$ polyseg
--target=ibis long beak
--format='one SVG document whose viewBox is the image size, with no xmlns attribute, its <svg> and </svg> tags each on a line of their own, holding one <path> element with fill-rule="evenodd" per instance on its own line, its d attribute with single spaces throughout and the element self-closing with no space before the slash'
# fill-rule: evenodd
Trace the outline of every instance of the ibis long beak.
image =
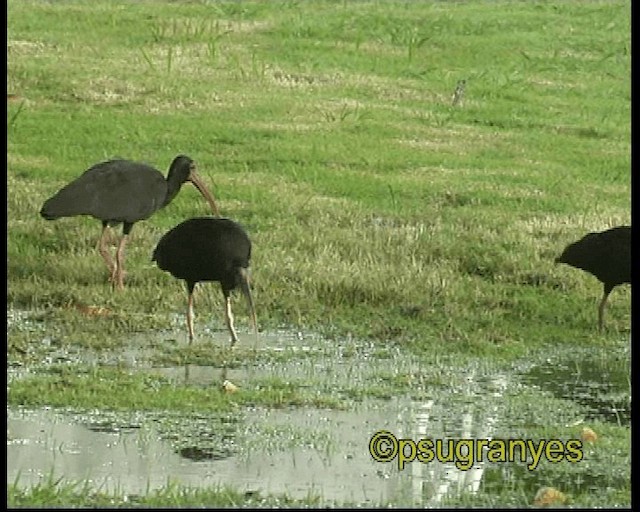
<svg viewBox="0 0 640 512">
<path fill-rule="evenodd" d="M 240 268 L 241 281 L 240 286 L 241 290 L 247 301 L 248 305 L 249 312 L 252 320 L 256 341 L 257 343 L 258 336 L 257 323 L 255 309 L 253 300 L 250 289 L 250 283 L 248 270 L 244 268 Z"/>
<path fill-rule="evenodd" d="M 214 198 L 201 178 L 192 167 L 188 179 L 198 190 L 209 204 L 212 210 L 216 216 L 220 216 L 218 208 L 215 202 Z"/>
</svg>

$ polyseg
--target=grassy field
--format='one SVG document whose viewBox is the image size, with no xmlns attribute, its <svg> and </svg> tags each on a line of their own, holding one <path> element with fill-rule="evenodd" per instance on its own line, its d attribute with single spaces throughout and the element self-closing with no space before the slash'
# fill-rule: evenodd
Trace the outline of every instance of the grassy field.
<svg viewBox="0 0 640 512">
<path fill-rule="evenodd" d="M 535 349 L 578 346 L 614 353 L 629 343 L 631 287 L 620 287 L 610 296 L 604 334 L 595 329 L 602 285 L 591 275 L 552 262 L 565 246 L 588 232 L 630 222 L 630 1 L 455 2 L 313 1 L 253 2 L 56 2 L 15 0 L 8 3 L 7 78 L 8 310 L 29 310 L 39 315 L 35 326 L 8 325 L 8 358 L 11 363 L 38 366 L 53 345 L 96 350 L 120 350 L 132 334 L 179 328 L 181 344 L 186 338 L 182 316 L 187 303 L 184 286 L 149 261 L 161 234 L 186 218 L 208 214 L 205 202 L 187 185 L 169 206 L 134 227 L 127 251 L 126 290 L 112 293 L 96 244 L 101 230 L 98 220 L 83 217 L 47 222 L 37 214 L 45 199 L 94 163 L 118 156 L 147 162 L 164 171 L 177 153 L 190 155 L 216 196 L 223 214 L 242 222 L 253 240 L 252 279 L 260 329 L 316 332 L 337 345 L 348 339 L 365 339 L 383 351 L 391 348 L 422 359 L 426 367 L 438 360 L 485 360 L 506 367 Z M 94 384 L 73 368 L 43 374 L 9 389 L 9 404 L 120 408 L 113 387 Z M 223 329 L 222 296 L 216 285 L 201 285 L 196 297 L 196 333 L 209 323 Z M 268 392 L 247 398 L 269 407 L 284 403 L 340 407 L 333 396 L 309 398 L 275 381 Z M 195 346 L 160 350 L 158 360 L 217 365 L 224 356 L 203 337 Z M 186 387 L 170 390 L 148 407 L 173 409 L 190 393 L 197 408 L 215 412 L 228 406 Z M 117 373 L 95 381 L 120 383 L 134 395 L 141 390 L 134 377 L 100 368 L 93 371 Z M 242 336 L 249 332 L 248 316 L 238 299 L 235 319 Z M 260 355 L 240 348 L 232 364 L 248 364 Z M 60 379 L 79 393 L 52 392 L 51 380 Z M 14 489 L 13 503 L 38 503 L 37 492 L 28 497 Z M 454 105 L 451 98 L 460 79 L 467 82 L 462 100 Z M 629 505 L 625 485 L 610 505 Z M 103 308 L 108 314 L 87 316 L 88 307 Z M 628 425 L 617 434 L 627 439 Z"/>
</svg>

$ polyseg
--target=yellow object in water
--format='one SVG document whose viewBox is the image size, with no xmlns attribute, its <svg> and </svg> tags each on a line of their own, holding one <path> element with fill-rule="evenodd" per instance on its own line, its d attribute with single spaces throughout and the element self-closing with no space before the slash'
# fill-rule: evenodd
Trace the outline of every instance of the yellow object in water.
<svg viewBox="0 0 640 512">
<path fill-rule="evenodd" d="M 225 380 L 222 385 L 222 387 L 226 393 L 234 393 L 238 391 L 238 387 L 228 380 Z"/>
<path fill-rule="evenodd" d="M 597 434 L 591 429 L 587 427 L 583 427 L 580 438 L 583 442 L 587 442 L 594 443 L 598 438 Z"/>
<path fill-rule="evenodd" d="M 543 487 L 539 489 L 534 498 L 533 504 L 536 506 L 546 506 L 562 504 L 566 503 L 566 495 L 560 491 L 552 487 Z"/>
</svg>

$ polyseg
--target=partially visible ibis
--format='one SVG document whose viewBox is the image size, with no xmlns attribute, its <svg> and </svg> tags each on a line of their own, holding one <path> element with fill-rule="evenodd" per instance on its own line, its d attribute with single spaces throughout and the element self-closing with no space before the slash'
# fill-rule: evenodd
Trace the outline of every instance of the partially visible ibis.
<svg viewBox="0 0 640 512">
<path fill-rule="evenodd" d="M 185 182 L 189 181 L 197 188 L 209 204 L 213 212 L 218 216 L 218 209 L 213 196 L 197 173 L 194 161 L 187 156 L 179 155 L 172 161 L 166 180 L 160 171 L 146 164 L 122 159 L 106 161 L 92 166 L 76 179 L 65 186 L 45 202 L 40 212 L 41 217 L 49 220 L 80 215 L 89 215 L 101 221 L 103 226 L 98 248 L 110 272 L 110 279 L 113 286 L 122 289 L 124 285 L 124 248 L 134 223 L 148 218 L 155 212 L 171 202 Z M 107 246 L 108 227 L 123 223 L 123 234 L 117 247 L 115 263 L 112 259 Z"/>
<path fill-rule="evenodd" d="M 600 232 L 591 232 L 579 240 L 567 246 L 561 255 L 555 259 L 555 263 L 564 263 L 583 270 L 591 274 L 603 283 L 603 295 L 598 308 L 598 326 L 602 331 L 604 323 L 604 312 L 607 299 L 614 287 L 622 284 L 631 282 L 631 226 L 619 226 Z"/>
<path fill-rule="evenodd" d="M 231 308 L 231 292 L 238 287 L 246 298 L 255 333 L 257 340 L 257 326 L 255 310 L 250 288 L 249 269 L 251 254 L 251 242 L 245 230 L 236 222 L 227 218 L 199 217 L 186 220 L 174 227 L 161 238 L 153 252 L 152 261 L 156 261 L 159 268 L 185 281 L 188 293 L 187 316 L 187 325 L 190 344 L 194 337 L 193 320 L 193 295 L 196 283 L 218 281 L 225 299 L 225 320 L 230 333 L 232 347 L 238 340 Z"/>
</svg>

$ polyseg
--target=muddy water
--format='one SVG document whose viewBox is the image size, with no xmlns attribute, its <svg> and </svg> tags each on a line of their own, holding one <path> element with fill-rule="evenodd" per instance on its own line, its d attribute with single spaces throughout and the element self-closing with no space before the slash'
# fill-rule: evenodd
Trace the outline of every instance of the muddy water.
<svg viewBox="0 0 640 512">
<path fill-rule="evenodd" d="M 94 488 L 129 495 L 144 494 L 172 483 L 193 487 L 215 487 L 225 485 L 247 492 L 285 494 L 293 499 L 319 495 L 322 505 L 355 505 L 436 506 L 448 495 L 479 492 L 489 467 L 482 460 L 463 472 L 452 462 L 409 463 L 400 471 L 397 457 L 390 462 L 376 462 L 369 451 L 369 441 L 376 432 L 387 429 L 399 439 L 483 439 L 511 437 L 525 414 L 530 418 L 545 418 L 561 425 L 595 418 L 627 425 L 629 408 L 628 354 L 615 366 L 596 353 L 571 349 L 517 365 L 507 375 L 488 366 L 443 368 L 447 387 L 432 386 L 423 380 L 411 394 L 390 393 L 385 399 L 355 399 L 343 390 L 361 390 L 377 384 L 381 377 L 421 375 L 426 363 L 390 348 L 385 349 L 349 339 L 335 344 L 317 337 L 281 332 L 260 335 L 258 364 L 225 369 L 193 365 L 157 369 L 152 363 L 150 345 L 186 343 L 171 333 L 157 334 L 153 344 L 148 339 L 132 340 L 121 353 L 51 352 L 52 361 L 126 366 L 144 372 L 164 375 L 180 385 L 212 387 L 228 379 L 241 388 L 250 388 L 263 379 L 278 377 L 301 387 L 318 388 L 343 400 L 347 410 L 304 408 L 278 409 L 241 409 L 229 417 L 186 416 L 177 418 L 168 413 L 134 413 L 117 416 L 103 411 L 85 412 L 7 409 L 7 482 L 28 486 L 48 479 L 87 482 Z M 545 399 L 529 400 L 530 412 L 513 406 L 514 396 L 539 390 L 545 398 L 549 392 L 562 401 L 560 405 Z M 207 342 L 222 345 L 229 342 L 225 334 L 202 329 Z M 8 378 L 21 378 L 21 370 L 10 370 Z M 250 335 L 241 338 L 250 347 Z"/>
<path fill-rule="evenodd" d="M 107 432 L 90 428 L 91 422 L 84 418 L 49 410 L 24 411 L 8 410 L 7 456 L 8 464 L 7 482 L 11 483 L 18 479 L 21 485 L 33 485 L 48 478 L 87 481 L 94 487 L 128 494 L 143 494 L 172 482 L 192 487 L 209 487 L 227 484 L 247 492 L 284 493 L 293 498 L 319 496 L 326 502 L 363 504 L 439 502 L 451 489 L 477 490 L 482 473 L 482 465 L 469 472 L 457 471 L 452 464 L 408 464 L 406 469 L 399 471 L 396 462 L 382 463 L 374 461 L 368 451 L 369 438 L 375 432 L 385 428 L 399 437 L 443 436 L 442 410 L 431 402 L 416 404 L 401 400 L 362 404 L 354 411 L 339 411 L 302 408 L 287 410 L 256 409 L 248 412 L 251 425 L 236 438 L 239 448 L 234 455 L 218 458 L 189 458 L 176 453 L 171 444 L 162 437 L 152 421 Z M 474 428 L 472 414 L 465 414 L 457 419 L 448 415 L 447 424 L 455 423 L 468 435 L 489 435 L 490 428 L 485 419 Z"/>
<path fill-rule="evenodd" d="M 586 410 L 585 416 L 589 419 L 597 419 L 622 425 L 630 424 L 631 415 L 629 358 L 626 365 L 622 362 L 612 368 L 611 362 L 585 350 L 579 357 L 572 356 L 556 357 L 535 366 L 523 375 L 523 381 L 530 384 L 535 385 L 559 398 L 567 398 L 584 406 Z"/>
<path fill-rule="evenodd" d="M 144 494 L 172 483 L 195 487 L 228 485 L 246 492 L 281 494 L 294 498 L 318 496 L 323 504 L 357 504 L 436 505 L 450 493 L 478 492 L 485 464 L 477 463 L 468 472 L 457 469 L 452 462 L 408 463 L 401 471 L 396 460 L 376 463 L 369 451 L 369 441 L 376 432 L 386 429 L 399 439 L 492 437 L 498 416 L 497 406 L 479 408 L 473 403 L 476 392 L 499 400 L 507 382 L 502 374 L 476 383 L 470 373 L 466 378 L 467 390 L 452 398 L 416 400 L 403 396 L 382 400 L 370 399 L 352 403 L 347 411 L 310 408 L 270 409 L 258 408 L 241 411 L 222 425 L 230 442 L 227 450 L 210 451 L 199 442 L 212 434 L 208 431 L 215 418 L 183 418 L 185 423 L 201 423 L 191 445 L 172 443 L 162 420 L 153 415 L 138 414 L 125 418 L 110 418 L 103 412 L 77 414 L 64 411 L 8 409 L 7 459 L 8 465 L 7 482 L 28 486 L 50 478 L 87 482 L 93 487 L 125 494 Z M 338 372 L 337 362 L 323 363 L 313 358 L 307 361 L 278 366 L 276 373 L 286 375 L 291 379 L 325 379 Z M 207 386 L 219 383 L 221 369 L 189 365 L 188 384 Z M 244 385 L 273 374 L 274 368 L 229 369 L 227 377 Z M 164 374 L 181 382 L 185 377 L 185 368 L 146 368 L 151 372 Z M 365 378 L 367 371 L 357 363 L 349 372 L 331 383 Z M 395 361 L 394 368 L 413 369 L 411 361 Z M 390 362 L 378 361 L 367 368 L 371 371 Z M 185 425 L 175 421 L 172 431 L 184 429 Z"/>
</svg>

